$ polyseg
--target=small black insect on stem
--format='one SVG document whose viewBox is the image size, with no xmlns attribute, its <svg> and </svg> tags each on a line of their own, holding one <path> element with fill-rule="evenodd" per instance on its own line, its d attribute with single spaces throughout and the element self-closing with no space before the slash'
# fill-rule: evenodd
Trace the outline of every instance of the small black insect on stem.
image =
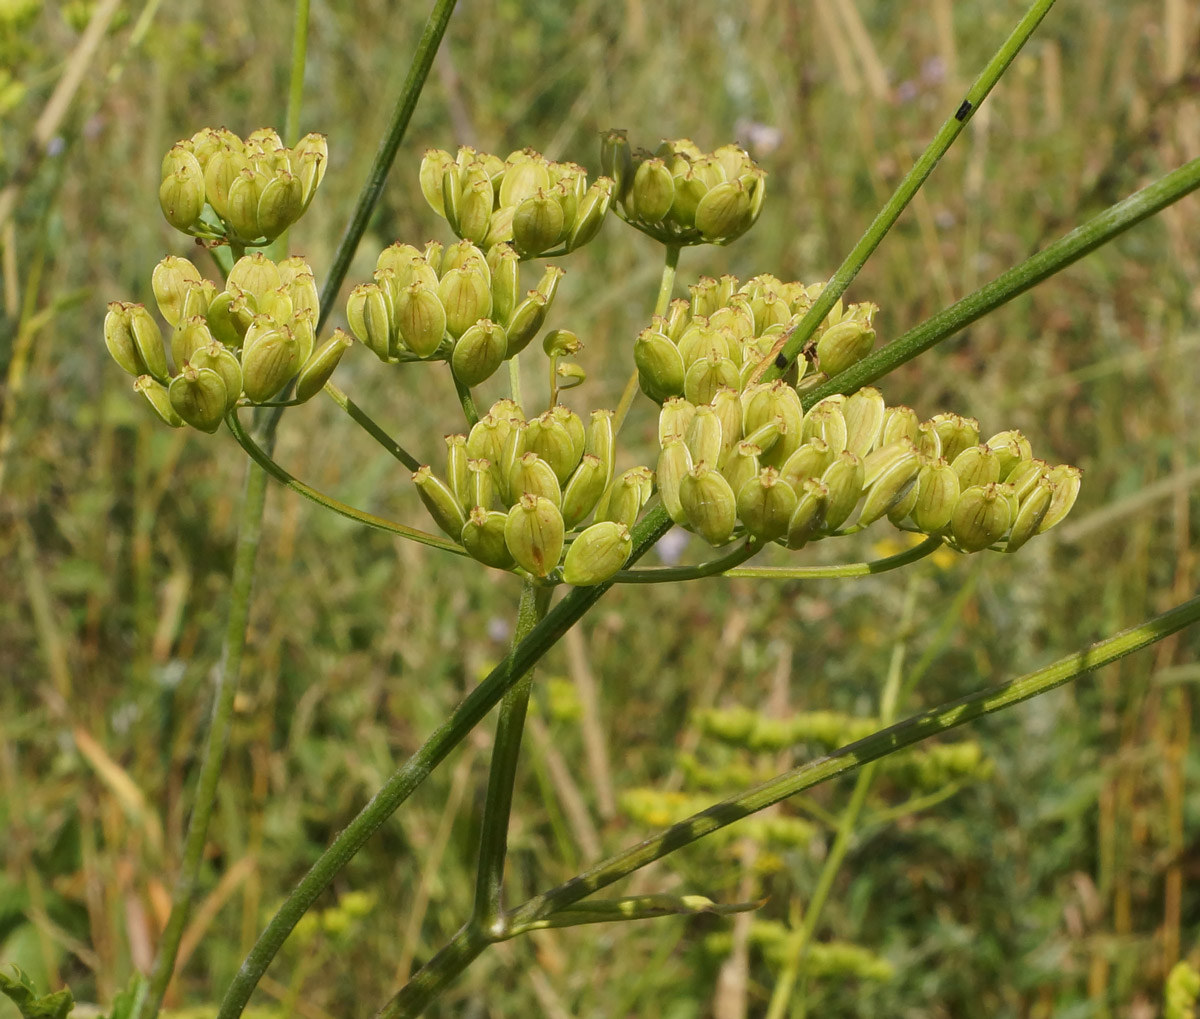
<svg viewBox="0 0 1200 1019">
<path fill-rule="evenodd" d="M 973 108 L 971 102 L 968 100 L 964 99 L 955 114 L 955 118 L 960 122 L 964 121 Z"/>
</svg>

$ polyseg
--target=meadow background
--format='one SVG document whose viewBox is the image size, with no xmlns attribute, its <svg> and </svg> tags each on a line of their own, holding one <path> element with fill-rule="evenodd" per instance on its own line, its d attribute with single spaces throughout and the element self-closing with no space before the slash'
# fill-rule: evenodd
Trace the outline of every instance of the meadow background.
<svg viewBox="0 0 1200 1019">
<path fill-rule="evenodd" d="M 159 159 L 172 142 L 205 126 L 282 126 L 291 38 L 290 3 L 178 0 L 141 23 L 138 3 L 1 1 L 0 25 L 0 964 L 17 963 L 43 988 L 69 984 L 81 1000 L 106 1003 L 152 955 L 179 855 L 220 650 L 245 456 L 227 436 L 163 428 L 108 357 L 100 336 L 107 301 L 150 300 L 149 270 L 168 251 L 202 259 L 158 214 Z M 1019 674 L 1182 600 L 1195 582 L 1200 201 L 1191 196 L 882 382 L 888 402 L 977 415 L 985 433 L 1020 426 L 1042 456 L 1084 467 L 1084 491 L 1069 522 L 1014 556 L 941 554 L 904 571 L 853 582 L 716 580 L 676 587 L 617 587 L 544 663 L 519 777 L 509 865 L 512 900 L 557 882 L 749 776 L 819 751 L 752 752 L 715 739 L 704 719 L 740 707 L 783 719 L 823 709 L 869 716 L 897 641 L 908 641 L 902 715 Z M 848 951 L 813 955 L 806 1009 L 819 1016 L 1149 1017 L 1159 1014 L 1165 972 L 1180 957 L 1200 961 L 1200 755 L 1190 733 L 1198 635 L 1189 632 L 943 742 L 970 746 L 958 771 L 895 767 L 876 782 L 816 934 Z M 528 145 L 599 171 L 598 132 L 624 126 L 637 146 L 688 135 L 706 149 L 740 139 L 770 173 L 762 221 L 730 248 L 685 250 L 679 284 L 724 272 L 816 281 L 829 275 L 1026 6 L 1013 0 L 739 0 L 462 0 L 348 284 L 366 280 L 384 244 L 451 238 L 415 187 L 421 152 L 465 142 L 501 154 Z M 270 493 L 238 710 L 182 969 L 167 1006 L 199 1016 L 218 998 L 276 902 L 371 793 L 505 650 L 518 592 L 515 580 L 348 523 L 275 486 Z M 878 332 L 887 341 L 1163 172 L 1200 155 L 1200 10 L 1185 0 L 1061 0 L 848 293 L 879 304 Z M 632 888 L 768 901 L 753 917 L 671 919 L 539 934 L 487 952 L 429 1014 L 442 1017 L 761 1016 L 779 967 L 770 941 L 807 903 L 853 777 L 780 805 L 775 836 L 747 824 L 635 877 Z M 343 1017 L 371 1011 L 467 916 L 491 720 L 369 842 L 255 996 L 263 1016 Z M 323 278 L 427 15 L 426 3 L 313 3 L 301 130 L 328 134 L 331 170 L 291 242 Z M 571 260 L 550 324 L 580 333 L 589 380 L 566 401 L 578 410 L 615 404 L 657 288 L 661 249 L 616 220 Z M 286 414 L 276 457 L 298 477 L 347 501 L 426 527 L 406 474 L 323 399 Z M 421 457 L 437 458 L 460 413 L 443 373 L 384 368 L 359 346 L 342 363 L 336 381 Z M 654 409 L 642 399 L 622 435 L 626 463 L 653 462 Z M 885 525 L 810 555 L 846 561 L 893 552 Z M 64 105 L 47 105 L 57 83 L 78 75 Z"/>
</svg>

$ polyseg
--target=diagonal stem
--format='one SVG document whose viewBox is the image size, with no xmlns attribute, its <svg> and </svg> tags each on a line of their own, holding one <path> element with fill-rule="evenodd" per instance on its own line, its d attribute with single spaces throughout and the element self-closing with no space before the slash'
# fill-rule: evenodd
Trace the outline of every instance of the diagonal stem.
<svg viewBox="0 0 1200 1019">
<path fill-rule="evenodd" d="M 287 896 L 243 962 L 220 1007 L 216 1019 L 237 1019 L 268 966 L 300 918 L 372 835 L 411 794 L 458 743 L 462 741 L 510 689 L 603 595 L 612 584 L 587 588 L 576 588 L 548 612 L 516 649 L 477 686 L 400 769 L 396 771 L 329 846 Z M 669 528 L 672 522 L 661 507 L 651 513 L 633 529 L 634 549 L 629 561 L 637 561 Z"/>
<path fill-rule="evenodd" d="M 1126 230 L 1170 205 L 1200 187 L 1200 160 L 1196 158 L 1111 207 L 1052 243 L 1044 249 L 938 313 L 840 374 L 803 395 L 805 408 L 833 393 L 850 393 L 880 378 L 1110 241 Z"/>
<path fill-rule="evenodd" d="M 430 71 L 457 0 L 436 0 L 427 20 L 388 125 L 351 217 L 335 251 L 334 259 L 320 294 L 320 315 L 315 334 L 320 335 L 331 314 L 355 253 L 369 222 Z M 285 408 L 275 407 L 265 416 L 264 433 L 273 437 Z M 290 394 L 291 385 L 284 392 L 285 399 Z"/>
<path fill-rule="evenodd" d="M 398 535 L 438 549 L 460 555 L 467 555 L 462 547 L 447 539 L 371 514 L 339 501 L 298 480 L 272 458 L 244 429 L 234 411 L 227 415 L 226 423 L 236 440 L 261 469 L 286 487 L 323 507 L 364 525 Z"/>
<path fill-rule="evenodd" d="M 147 985 L 134 1013 L 140 1019 L 149 1019 L 157 1015 L 174 972 L 183 933 L 189 917 L 219 783 L 221 768 L 233 720 L 238 677 L 245 646 L 257 551 L 260 541 L 267 483 L 267 474 L 248 463 L 241 506 L 235 558 L 229 597 L 229 608 L 220 667 L 217 671 L 213 709 L 179 871 L 172 893 L 172 906 Z"/>
<path fill-rule="evenodd" d="M 958 109 L 952 113 L 828 282 L 812 306 L 787 337 L 772 362 L 761 370 L 761 381 L 772 381 L 783 376 L 870 256 L 888 232 L 1016 56 L 1056 0 L 1036 0 L 968 90 Z"/>
<path fill-rule="evenodd" d="M 923 712 L 721 802 L 670 827 L 551 890 L 533 898 L 510 913 L 510 934 L 519 933 L 526 925 L 565 908 L 645 866 L 721 828 L 795 794 L 919 742 L 1041 694 L 1113 662 L 1200 621 L 1200 596 L 1116 635 L 1026 675 Z"/>
<path fill-rule="evenodd" d="M 416 472 L 422 463 L 410 454 L 371 417 L 332 382 L 327 382 L 323 389 L 343 411 L 383 447 L 386 451 L 410 470 Z"/>
</svg>

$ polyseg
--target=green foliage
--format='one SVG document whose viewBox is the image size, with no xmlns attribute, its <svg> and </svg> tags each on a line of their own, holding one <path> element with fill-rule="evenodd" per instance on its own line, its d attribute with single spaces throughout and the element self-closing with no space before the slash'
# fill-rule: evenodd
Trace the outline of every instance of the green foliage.
<svg viewBox="0 0 1200 1019">
<path fill-rule="evenodd" d="M 28 978 L 20 969 L 14 968 L 15 978 L 0 972 L 0 990 L 18 1009 L 23 1019 L 66 1019 L 73 1009 L 75 1003 L 71 992 L 66 989 L 39 996 Z"/>
<path fill-rule="evenodd" d="M 227 443 L 162 429 L 130 396 L 95 339 L 110 296 L 150 303 L 149 270 L 171 243 L 153 202 L 162 151 L 203 123 L 224 122 L 241 135 L 281 118 L 291 5 L 164 4 L 140 44 L 114 22 L 56 135 L 55 150 L 22 186 L 3 253 L 0 450 L 0 675 L 0 830 L 9 833 L 0 885 L 0 950 L 48 988 L 70 983 L 80 998 L 110 1003 L 157 938 L 189 811 L 229 593 L 243 461 Z M 1189 727 L 1194 634 L 971 729 L 967 742 L 991 770 L 936 804 L 897 815 L 930 757 L 920 750 L 881 770 L 809 954 L 833 944 L 892 967 L 889 981 L 813 980 L 808 1011 L 827 1015 L 1096 1015 L 1155 1002 L 1200 905 L 1184 874 L 1200 811 Z M 397 237 L 425 239 L 436 227 L 411 171 L 424 149 L 468 142 L 501 153 L 524 144 L 595 166 L 597 132 L 617 123 L 642 140 L 693 134 L 705 149 L 738 137 L 770 173 L 769 214 L 703 271 L 826 277 L 1019 11 L 1017 4 L 936 4 L 942 22 L 879 3 L 776 7 L 630 3 L 479 3 L 457 19 L 351 277 L 369 279 L 374 255 Z M 1186 221 L 1167 214 L 974 326 L 960 340 L 889 378 L 889 400 L 1008 420 L 1087 473 L 1075 520 L 1013 557 L 933 558 L 921 567 L 904 710 L 932 706 L 1051 659 L 1155 611 L 1188 586 L 1191 539 L 1186 510 L 1195 431 L 1196 255 Z M 165 1015 L 208 1015 L 270 909 L 389 774 L 503 655 L 516 585 L 272 492 L 241 692 L 198 888 L 205 919 Z M 767 774 L 769 759 L 716 743 L 701 724 L 706 712 L 754 712 L 785 689 L 772 723 L 829 712 L 846 731 L 874 715 L 904 582 L 884 575 L 858 583 L 737 580 L 610 592 L 580 637 L 545 662 L 577 695 L 536 688 L 544 708 L 527 739 L 511 839 L 510 893 L 529 894 L 631 840 L 621 791 L 673 788 L 704 802 Z M 853 288 L 881 308 L 873 324 L 884 342 L 1179 160 L 1195 130 L 1184 73 L 1173 77 L 1171 41 L 1193 38 L 1169 5 L 1061 3 Z M 465 745 L 376 836 L 316 912 L 371 887 L 380 904 L 354 922 L 352 951 L 326 935 L 288 945 L 252 1014 L 283 1018 L 296 1000 L 337 1015 L 371 1010 L 455 931 L 470 908 L 481 751 Z M 480 959 L 430 1014 L 707 1015 L 731 919 L 703 917 L 545 933 Z M 328 130 L 336 162 L 291 243 L 323 275 L 425 12 L 371 0 L 315 14 L 302 130 Z M 616 403 L 660 267 L 650 243 L 609 223 L 564 281 L 548 326 L 578 329 L 596 405 Z M 348 440 L 336 406 L 317 399 L 281 431 L 277 455 L 294 473 L 347 501 L 425 527 L 406 473 L 370 444 Z M 7 181 L 79 36 L 49 5 L 1 33 L 0 180 Z M 768 846 L 770 899 L 751 929 L 795 931 L 790 904 L 807 902 L 851 784 L 841 780 L 789 802 L 784 818 L 812 826 L 816 839 Z M 378 371 L 355 349 L 340 368 L 348 392 L 434 463 L 462 417 Z M 657 874 L 707 895 L 736 895 L 746 859 L 698 845 Z M 874 559 L 899 549 L 872 534 L 809 546 L 806 562 Z M 762 1010 L 778 968 L 756 934 L 740 991 L 751 1014 Z M 623 468 L 657 455 L 654 414 L 634 406 Z M 807 760 L 834 745 L 816 740 L 762 748 Z M 204 250 L 172 247 L 218 277 Z M 691 538 L 681 561 L 700 562 L 706 549 Z M 685 251 L 681 278 L 701 269 Z"/>
</svg>

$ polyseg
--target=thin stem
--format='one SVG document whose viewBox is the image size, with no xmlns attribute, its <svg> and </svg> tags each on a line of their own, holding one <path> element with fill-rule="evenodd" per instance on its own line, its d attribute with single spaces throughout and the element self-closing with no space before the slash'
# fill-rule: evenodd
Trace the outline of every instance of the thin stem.
<svg viewBox="0 0 1200 1019">
<path fill-rule="evenodd" d="M 905 551 L 883 559 L 865 562 L 827 566 L 787 567 L 743 567 L 729 570 L 723 575 L 730 577 L 773 579 L 808 579 L 861 577 L 890 571 L 927 557 L 943 545 L 943 540 L 937 536 L 931 536 L 921 543 Z"/>
<path fill-rule="evenodd" d="M 859 772 L 849 800 L 839 820 L 834 841 L 824 862 L 807 907 L 801 927 L 788 946 L 788 956 L 773 990 L 765 1019 L 782 1019 L 790 1001 L 820 917 L 849 848 L 880 761 L 873 761 L 864 765 Z M 880 702 L 880 722 L 889 726 L 894 720 L 900 691 L 903 660 L 916 602 L 917 585 L 910 580 L 899 626 L 899 637 L 894 644 Z"/>
<path fill-rule="evenodd" d="M 503 922 L 501 897 L 510 817 L 516 773 L 533 676 L 530 668 L 504 696 L 501 702 L 484 809 L 474 908 L 471 925 L 493 935 L 502 933 Z M 548 606 L 552 590 L 528 578 L 523 585 L 513 646 L 513 652 L 544 616 Z"/>
<path fill-rule="evenodd" d="M 292 57 L 284 135 L 285 145 L 290 147 L 295 145 L 299 139 L 299 125 L 307 51 L 309 19 L 309 0 L 295 0 Z"/>
<path fill-rule="evenodd" d="M 318 336 L 331 313 L 359 242 L 366 229 L 429 73 L 457 0 L 436 0 L 424 28 L 399 97 L 352 215 L 340 242 L 320 296 L 321 314 L 317 329 Z"/>
<path fill-rule="evenodd" d="M 519 361 L 519 353 L 510 358 L 508 367 L 509 379 L 510 397 L 517 406 L 523 410 L 524 406 L 522 398 L 522 392 Z"/>
<path fill-rule="evenodd" d="M 666 316 L 674 290 L 677 267 L 681 249 L 678 245 L 666 245 L 664 267 L 660 280 L 660 286 L 656 301 L 654 314 L 658 316 Z"/>
<path fill-rule="evenodd" d="M 963 789 L 966 784 L 966 780 L 956 780 L 930 793 L 920 796 L 915 796 L 890 808 L 876 811 L 867 816 L 866 826 L 880 826 L 892 823 L 897 820 L 915 813 L 920 813 L 928 810 L 953 796 Z"/>
<path fill-rule="evenodd" d="M 247 464 L 238 527 L 234 567 L 230 585 L 229 608 L 209 730 L 201 762 L 194 803 L 185 838 L 183 857 L 172 895 L 172 906 L 156 955 L 149 981 L 140 985 L 134 1011 L 137 1019 L 152 1019 L 157 1016 L 174 973 L 184 930 L 189 918 L 221 770 L 233 720 L 239 673 L 246 643 L 257 550 L 260 543 L 267 485 L 267 472 Z M 303 74 L 307 48 L 308 0 L 295 0 L 296 35 L 293 48 L 292 77 L 287 114 L 289 144 L 294 143 L 301 101 Z M 148 3 L 134 30 L 135 42 L 147 31 L 156 6 Z M 264 437 L 269 446 L 272 437 Z"/>
<path fill-rule="evenodd" d="M 376 1013 L 374 1019 L 406 1019 L 418 1016 L 475 960 L 491 942 L 474 925 L 466 925 L 441 949 L 430 960 L 399 992 Z"/>
<path fill-rule="evenodd" d="M 638 584 L 670 583 L 698 579 L 721 574 L 728 575 L 731 568 L 748 559 L 762 549 L 762 543 L 750 538 L 726 555 L 711 561 L 693 566 L 678 567 L 649 568 L 638 570 L 620 570 L 613 578 L 613 583 Z"/>
<path fill-rule="evenodd" d="M 510 933 L 519 933 L 526 925 L 565 908 L 645 866 L 732 823 L 795 794 L 930 737 L 1037 696 L 1154 643 L 1200 620 L 1200 596 L 1086 649 L 1063 658 L 1042 669 L 913 716 L 818 759 L 811 761 L 741 794 L 726 799 L 599 864 L 554 889 L 533 898 L 510 913 Z"/>
<path fill-rule="evenodd" d="M 186 834 L 182 861 L 172 896 L 172 906 L 145 992 L 135 1012 L 138 1019 L 151 1019 L 158 1014 L 163 998 L 173 976 L 179 948 L 193 899 L 225 752 L 233 719 L 238 677 L 246 641 L 246 633 L 253 586 L 256 553 L 260 542 L 267 474 L 248 463 L 238 527 L 238 534 L 221 665 L 217 673 L 214 703 L 191 815 Z"/>
<path fill-rule="evenodd" d="M 307 52 L 309 17 L 309 0 L 294 0 L 293 41 L 287 105 L 285 114 L 283 138 L 285 146 L 294 147 L 299 139 L 299 126 Z M 289 230 L 284 230 L 269 247 L 270 256 L 274 261 L 285 257 L 289 248 Z M 288 406 L 284 403 L 277 406 Z"/>
<path fill-rule="evenodd" d="M 833 393 L 850 393 L 885 375 L 1108 242 L 1126 230 L 1170 205 L 1200 187 L 1200 158 L 1189 162 L 1116 204 L 1057 240 L 1041 251 L 945 309 L 840 374 L 803 395 L 805 408 Z"/>
<path fill-rule="evenodd" d="M 340 389 L 331 382 L 327 382 L 323 389 L 334 401 L 341 408 L 391 455 L 411 471 L 416 471 L 422 464 L 409 453 L 376 422 Z"/>
<path fill-rule="evenodd" d="M 562 911 L 529 926 L 529 930 L 559 929 L 592 924 L 628 922 L 632 920 L 655 919 L 671 916 L 726 915 L 752 911 L 761 907 L 763 901 L 717 904 L 703 896 L 684 896 L 654 893 L 613 899 L 596 899 L 577 904 L 576 908 Z"/>
<path fill-rule="evenodd" d="M 771 381 L 781 377 L 795 361 L 806 344 L 938 163 L 1052 6 L 1056 0 L 1035 0 L 1013 31 L 993 56 L 966 94 L 958 109 L 952 113 L 828 282 L 812 306 L 788 337 L 760 377 L 764 381 Z"/>
<path fill-rule="evenodd" d="M 447 539 L 370 514 L 333 498 L 296 479 L 280 465 L 261 447 L 254 441 L 242 426 L 235 412 L 226 415 L 226 423 L 237 442 L 264 471 L 291 490 L 323 507 L 364 525 L 398 535 L 428 546 L 459 555 L 467 555 L 462 547 Z"/>
<path fill-rule="evenodd" d="M 320 294 L 320 315 L 315 334 L 320 335 L 331 314 L 355 253 L 368 224 L 429 73 L 457 0 L 436 0 L 424 28 L 403 86 L 392 111 L 392 115 L 351 217 L 335 251 L 334 259 Z M 274 435 L 285 408 L 275 407 L 268 411 L 262 424 L 262 433 L 268 437 Z M 290 385 L 284 392 L 285 399 L 290 393 Z"/>
<path fill-rule="evenodd" d="M 474 426 L 479 421 L 479 415 L 474 403 L 474 399 L 468 386 L 464 384 L 452 373 L 455 389 L 465 416 L 470 426 Z"/>
<path fill-rule="evenodd" d="M 263 974 L 299 919 L 380 826 L 403 803 L 437 765 L 462 741 L 503 696 L 567 631 L 594 606 L 611 584 L 586 588 L 575 588 L 546 614 L 506 660 L 498 665 L 461 703 L 401 768 L 397 770 L 337 837 L 290 892 L 241 965 L 222 1002 L 216 1019 L 237 1019 Z M 661 507 L 648 514 L 633 530 L 634 550 L 629 558 L 636 562 L 670 527 L 672 522 Z M 463 969 L 485 946 L 476 942 L 477 932 L 458 944 L 448 945 L 435 959 L 452 950 L 466 958 Z"/>
<path fill-rule="evenodd" d="M 665 315 L 670 303 L 674 287 L 677 267 L 681 249 L 678 245 L 666 245 L 664 266 L 660 280 L 660 286 L 657 297 L 654 314 L 660 316 Z M 614 414 L 614 430 L 618 434 L 638 389 L 638 374 L 636 369 L 627 381 Z"/>
</svg>

